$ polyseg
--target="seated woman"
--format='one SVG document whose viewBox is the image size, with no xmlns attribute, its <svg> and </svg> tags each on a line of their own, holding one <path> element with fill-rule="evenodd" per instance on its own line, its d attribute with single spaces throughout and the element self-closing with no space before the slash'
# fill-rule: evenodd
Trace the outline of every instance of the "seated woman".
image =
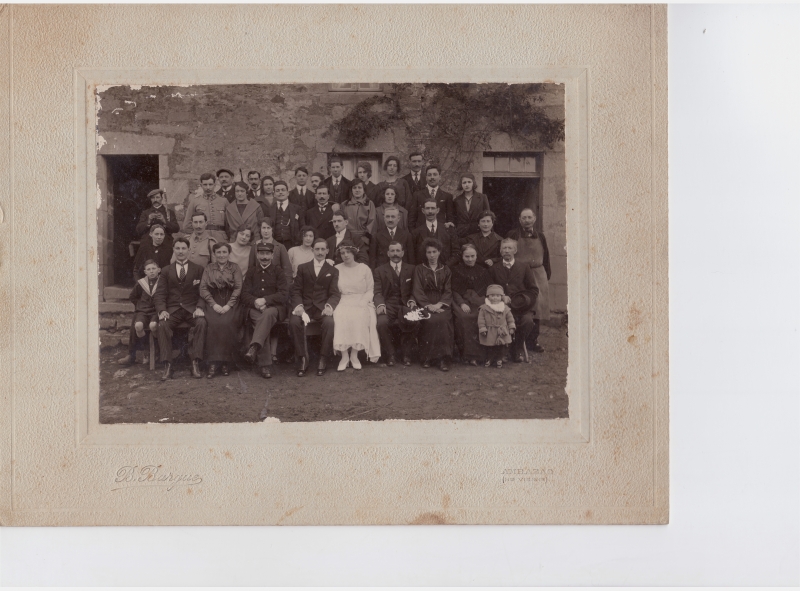
<svg viewBox="0 0 800 591">
<path fill-rule="evenodd" d="M 248 227 L 251 232 L 251 237 L 254 241 L 259 229 L 261 222 L 264 217 L 263 211 L 259 203 L 254 200 L 248 200 L 248 187 L 246 183 L 236 182 L 234 189 L 235 199 L 227 205 L 225 212 L 225 227 L 228 238 L 231 242 L 235 240 L 238 230 L 243 226 Z"/>
<path fill-rule="evenodd" d="M 473 244 L 465 244 L 461 249 L 462 260 L 452 268 L 452 288 L 455 341 L 460 353 L 462 361 L 470 365 L 477 366 L 482 357 L 482 351 L 479 339 L 478 320 L 479 308 L 485 301 L 487 287 L 490 283 L 490 277 L 487 269 L 477 264 L 477 252 Z"/>
<path fill-rule="evenodd" d="M 396 196 L 396 204 L 407 209 L 412 197 L 412 191 L 405 179 L 398 177 L 401 167 L 399 158 L 395 156 L 389 156 L 382 166 L 385 172 L 386 179 L 376 185 L 376 206 L 380 206 L 385 194 L 384 192 L 387 187 L 394 187 Z"/>
<path fill-rule="evenodd" d="M 418 336 L 418 345 L 423 368 L 427 368 L 438 359 L 441 371 L 449 371 L 449 364 L 453 348 L 453 332 L 452 315 L 450 309 L 452 305 L 451 283 L 452 273 L 450 268 L 440 262 L 439 259 L 443 246 L 436 238 L 426 238 L 421 246 L 427 263 L 416 265 L 414 270 L 413 289 L 413 298 L 420 307 L 427 309 L 430 313 L 430 318 L 421 320 Z"/>
<path fill-rule="evenodd" d="M 488 210 L 481 213 L 478 222 L 480 232 L 468 236 L 467 241 L 476 248 L 477 256 L 477 264 L 487 268 L 501 261 L 500 248 L 502 237 L 493 231 L 493 226 L 496 221 L 496 217 L 494 213 Z"/>
<path fill-rule="evenodd" d="M 237 345 L 237 334 L 241 318 L 236 307 L 241 293 L 243 281 L 241 271 L 238 265 L 229 261 L 230 247 L 227 243 L 215 243 L 212 248 L 215 261 L 208 264 L 204 270 L 199 289 L 200 296 L 205 302 L 205 316 L 207 327 L 205 353 L 204 358 L 209 361 L 207 378 L 213 378 L 219 368 L 223 375 L 228 375 L 233 352 Z"/>
<path fill-rule="evenodd" d="M 376 216 L 374 204 L 368 200 L 365 191 L 365 183 L 358 179 L 352 182 L 350 190 L 350 198 L 341 204 L 341 208 L 347 223 L 347 228 L 353 235 L 356 245 L 360 242 L 365 246 L 369 246 L 370 239 L 376 230 Z"/>
<path fill-rule="evenodd" d="M 354 369 L 360 370 L 362 366 L 358 359 L 358 351 L 364 350 L 371 363 L 376 363 L 380 356 L 380 348 L 375 307 L 373 303 L 374 281 L 372 272 L 366 264 L 356 262 L 355 257 L 358 250 L 353 243 L 346 239 L 340 243 L 338 249 L 343 262 L 335 266 L 339 273 L 338 286 L 341 293 L 341 298 L 333 313 L 334 326 L 333 348 L 343 356 L 337 370 L 344 371 L 350 363 Z"/>
<path fill-rule="evenodd" d="M 292 277 L 297 276 L 297 267 L 301 264 L 311 261 L 314 257 L 312 245 L 316 237 L 316 233 L 313 227 L 304 225 L 301 229 L 302 245 L 293 247 L 288 250 L 288 256 L 290 264 L 292 268 Z"/>
<path fill-rule="evenodd" d="M 456 233 L 459 239 L 463 239 L 479 230 L 479 220 L 483 212 L 490 210 L 488 199 L 486 195 L 475 191 L 475 177 L 470 173 L 461 174 L 461 182 L 462 192 L 453 199 L 453 206 L 455 213 L 455 225 Z"/>
<path fill-rule="evenodd" d="M 230 253 L 229 260 L 239 266 L 243 277 L 251 266 L 251 260 L 254 249 L 252 242 L 252 237 L 250 228 L 243 226 L 237 230 L 234 242 L 230 243 Z"/>
<path fill-rule="evenodd" d="M 382 202 L 376 209 L 376 232 L 386 228 L 384 217 L 385 206 L 394 205 L 400 213 L 400 220 L 396 228 L 408 230 L 408 212 L 403 206 L 396 203 L 396 187 L 388 186 L 383 189 Z"/>
<path fill-rule="evenodd" d="M 159 268 L 163 268 L 169 264 L 173 253 L 172 244 L 172 238 L 166 232 L 165 226 L 159 222 L 155 222 L 150 228 L 149 233 L 150 240 L 142 239 L 141 243 L 137 251 L 133 266 L 133 271 L 134 279 L 137 281 L 145 276 L 144 269 L 145 261 L 152 260 L 158 264 Z"/>
</svg>

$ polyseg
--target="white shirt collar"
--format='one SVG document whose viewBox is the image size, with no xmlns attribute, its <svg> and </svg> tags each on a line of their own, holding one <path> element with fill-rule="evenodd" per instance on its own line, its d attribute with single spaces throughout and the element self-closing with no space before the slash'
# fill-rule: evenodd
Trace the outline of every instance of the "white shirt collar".
<svg viewBox="0 0 800 591">
<path fill-rule="evenodd" d="M 513 259 L 510 261 L 508 261 L 508 262 L 503 259 L 503 265 L 508 267 L 513 266 L 514 262 L 515 264 L 515 259 Z"/>
<path fill-rule="evenodd" d="M 426 220 L 427 228 L 428 226 L 429 231 L 433 231 L 434 230 L 436 226 L 436 222 L 430 222 Z"/>
</svg>

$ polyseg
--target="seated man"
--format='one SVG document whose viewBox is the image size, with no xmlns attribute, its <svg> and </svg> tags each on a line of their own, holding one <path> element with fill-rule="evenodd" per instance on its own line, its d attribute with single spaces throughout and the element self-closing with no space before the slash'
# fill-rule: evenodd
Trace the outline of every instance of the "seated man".
<svg viewBox="0 0 800 591">
<path fill-rule="evenodd" d="M 412 287 L 414 272 L 414 265 L 403 262 L 404 254 L 403 245 L 398 241 L 392 241 L 388 248 L 389 262 L 379 266 L 373 273 L 374 281 L 374 300 L 377 316 L 377 330 L 380 340 L 381 350 L 386 352 L 385 361 L 388 366 L 393 366 L 395 362 L 395 349 L 390 328 L 399 327 L 401 334 L 401 349 L 404 366 L 411 366 L 411 353 L 417 332 L 419 328 L 419 322 L 406 321 L 404 315 L 417 306 L 412 294 Z"/>
<path fill-rule="evenodd" d="M 539 291 L 531 265 L 514 259 L 517 252 L 517 241 L 507 238 L 502 240 L 500 250 L 502 258 L 501 263 L 492 265 L 489 270 L 491 282 L 501 286 L 504 291 L 503 301 L 510 307 L 517 328 L 514 341 L 512 357 L 515 362 L 524 362 L 523 344 L 534 328 L 534 315 Z"/>
<path fill-rule="evenodd" d="M 131 323 L 128 355 L 118 360 L 119 365 L 129 365 L 135 363 L 137 347 L 139 340 L 145 337 L 145 327 L 155 333 L 157 316 L 153 300 L 161 269 L 156 261 L 149 259 L 143 264 L 145 277 L 139 279 L 130 294 L 129 299 L 135 306 L 135 312 Z"/>
<path fill-rule="evenodd" d="M 255 362 L 257 356 L 261 377 L 271 378 L 272 353 L 269 346 L 265 346 L 269 341 L 271 331 L 274 325 L 284 320 L 286 313 L 285 303 L 288 293 L 288 285 L 286 275 L 282 269 L 272 264 L 274 244 L 266 242 L 256 244 L 257 264 L 249 269 L 245 276 L 240 300 L 247 311 L 249 321 L 255 327 L 245 358 L 251 363 Z"/>
<path fill-rule="evenodd" d="M 303 317 L 304 313 L 310 320 L 321 322 L 321 348 L 317 376 L 323 376 L 327 367 L 327 357 L 332 354 L 334 330 L 333 312 L 339 301 L 341 296 L 338 286 L 338 270 L 327 262 L 328 247 L 325 238 L 316 238 L 313 244 L 314 259 L 298 266 L 297 274 L 292 287 L 291 297 L 292 315 L 290 319 L 290 329 L 294 344 L 295 354 L 298 364 L 298 377 L 303 377 L 307 371 L 309 362 Z"/>
<path fill-rule="evenodd" d="M 203 309 L 197 306 L 201 300 L 199 292 L 200 284 L 204 269 L 189 260 L 189 241 L 185 238 L 181 237 L 174 240 L 173 249 L 175 262 L 162 269 L 153 299 L 159 320 L 158 329 L 158 338 L 161 361 L 165 363 L 165 369 L 161 381 L 173 378 L 172 359 L 172 338 L 174 328 L 183 323 L 189 324 L 195 330 L 190 345 L 189 354 L 192 361 L 192 376 L 201 379 L 199 365 L 203 357 L 207 325 Z"/>
</svg>

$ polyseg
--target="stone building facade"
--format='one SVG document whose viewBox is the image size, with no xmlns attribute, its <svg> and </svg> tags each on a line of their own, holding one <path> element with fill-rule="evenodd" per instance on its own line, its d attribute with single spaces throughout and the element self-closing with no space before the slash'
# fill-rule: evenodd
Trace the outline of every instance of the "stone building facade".
<svg viewBox="0 0 800 591">
<path fill-rule="evenodd" d="M 128 251 L 121 216 L 131 217 L 149 205 L 145 196 L 149 186 L 165 188 L 169 205 L 182 220 L 184 204 L 190 193 L 198 191 L 200 173 L 226 168 L 246 174 L 252 169 L 287 181 L 292 189 L 295 167 L 302 165 L 327 176 L 328 159 L 334 152 L 345 159 L 345 175 L 352 179 L 355 162 L 365 160 L 373 163 L 373 182 L 380 182 L 383 161 L 392 154 L 400 157 L 406 175 L 409 153 L 423 151 L 427 160 L 440 162 L 445 168 L 443 188 L 458 195 L 458 175 L 464 170 L 451 170 L 439 144 L 430 135 L 430 122 L 426 106 L 427 85 L 412 85 L 404 95 L 405 121 L 380 132 L 359 149 L 337 142 L 336 133 L 329 133 L 330 125 L 367 97 L 380 95 L 386 88 L 375 84 L 308 84 L 300 85 L 240 85 L 132 87 L 119 85 L 97 91 L 98 179 L 98 251 L 101 268 L 101 309 L 109 313 L 124 311 L 125 306 L 115 304 L 125 292 L 114 272 Z M 490 202 L 502 192 L 518 201 L 517 209 L 530 204 L 537 211 L 537 224 L 548 240 L 552 265 L 551 296 L 553 312 L 567 312 L 565 157 L 561 141 L 547 149 L 533 137 L 513 137 L 506 133 L 492 133 L 488 143 L 468 155 L 466 168 L 476 176 L 477 190 L 489 194 Z M 540 105 L 550 117 L 564 119 L 564 94 L 562 85 L 542 85 Z M 151 172 L 137 184 L 120 184 L 120 167 L 127 162 Z"/>
</svg>

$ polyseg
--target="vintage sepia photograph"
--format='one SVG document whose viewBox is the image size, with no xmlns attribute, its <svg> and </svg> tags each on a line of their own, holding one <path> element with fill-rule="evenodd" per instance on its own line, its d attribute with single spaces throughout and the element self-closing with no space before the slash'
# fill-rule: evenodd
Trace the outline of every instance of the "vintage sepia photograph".
<svg viewBox="0 0 800 591">
<path fill-rule="evenodd" d="M 280 84 L 110 85 L 96 88 L 97 209 L 100 423 L 208 423 L 569 418 L 568 361 L 567 206 L 564 85 L 555 83 L 284 83 Z"/>
</svg>

